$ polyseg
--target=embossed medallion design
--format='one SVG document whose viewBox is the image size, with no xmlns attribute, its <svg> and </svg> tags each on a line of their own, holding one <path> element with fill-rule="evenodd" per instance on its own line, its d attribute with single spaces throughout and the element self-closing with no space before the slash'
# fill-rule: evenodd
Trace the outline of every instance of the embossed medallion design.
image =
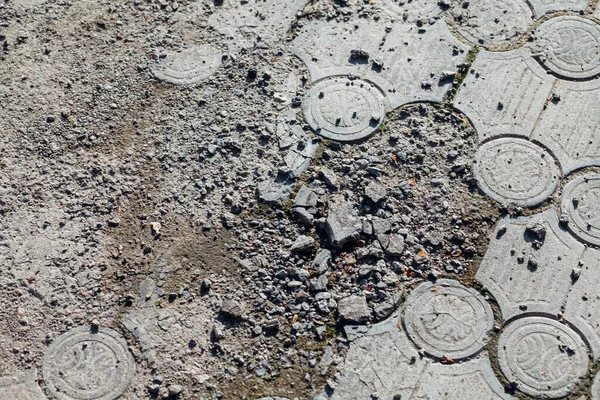
<svg viewBox="0 0 600 400">
<path fill-rule="evenodd" d="M 463 286 L 456 281 L 443 279 L 433 283 L 424 283 L 412 292 L 405 304 L 403 318 L 407 333 L 414 342 L 428 353 L 436 357 L 448 357 L 454 359 L 466 358 L 475 354 L 481 350 L 487 341 L 488 333 L 493 328 L 493 314 L 489 306 L 479 293 L 472 289 Z"/>
<path fill-rule="evenodd" d="M 589 19 L 576 16 L 560 16 L 543 23 L 536 31 L 536 41 L 534 45 L 534 50 L 540 63 L 559 77 L 575 79 L 588 79 L 600 74 L 600 25 Z"/>
<path fill-rule="evenodd" d="M 486 143 L 480 147 L 476 155 L 476 159 L 473 165 L 473 172 L 482 191 L 495 200 L 503 204 L 513 204 L 519 206 L 534 206 L 546 200 L 554 191 L 559 181 L 560 175 L 558 168 L 550 155 L 542 148 L 524 139 L 508 138 L 499 138 Z"/>
<path fill-rule="evenodd" d="M 156 78 L 173 84 L 186 85 L 198 83 L 206 79 L 215 72 L 221 63 L 222 59 L 222 54 L 220 50 L 210 45 L 201 45 L 184 50 L 178 53 L 168 54 L 164 60 L 152 68 L 152 72 Z"/>
<path fill-rule="evenodd" d="M 517 383 L 517 389 L 524 393 L 537 398 L 558 398 L 568 395 L 586 374 L 588 367 L 588 349 L 579 335 L 567 326 L 549 318 L 539 317 L 525 317 L 509 324 L 500 337 L 498 345 L 498 358 L 501 371 L 509 381 Z"/>
<path fill-rule="evenodd" d="M 320 135 L 329 139 L 341 141 L 351 141 L 365 138 L 373 134 L 382 122 L 385 116 L 385 98 L 382 92 L 370 82 L 360 79 L 353 79 L 343 76 L 334 76 L 316 82 L 309 92 L 303 106 L 304 115 L 311 128 Z"/>
<path fill-rule="evenodd" d="M 58 337 L 49 347 L 44 357 L 42 372 L 46 385 L 55 398 L 62 400 L 110 400 L 118 398 L 127 388 L 134 374 L 135 363 L 123 339 L 114 331 L 102 328 L 93 334 L 88 326 L 84 326 L 70 331 Z"/>
<path fill-rule="evenodd" d="M 566 185 L 563 192 L 562 207 L 562 212 L 567 214 L 569 218 L 568 228 L 571 232 L 581 239 L 595 245 L 600 245 L 600 175 L 587 175 L 576 179 Z"/>
</svg>

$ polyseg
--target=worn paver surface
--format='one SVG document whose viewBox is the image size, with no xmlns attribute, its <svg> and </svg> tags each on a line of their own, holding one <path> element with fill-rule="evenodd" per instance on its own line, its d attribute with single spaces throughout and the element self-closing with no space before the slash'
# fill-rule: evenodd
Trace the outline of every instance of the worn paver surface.
<svg viewBox="0 0 600 400">
<path fill-rule="evenodd" d="M 600 131 L 600 8 L 594 0 L 549 0 L 162 0 L 126 1 L 0 0 L 0 400 L 227 399 L 291 400 L 458 399 L 600 399 Z"/>
</svg>

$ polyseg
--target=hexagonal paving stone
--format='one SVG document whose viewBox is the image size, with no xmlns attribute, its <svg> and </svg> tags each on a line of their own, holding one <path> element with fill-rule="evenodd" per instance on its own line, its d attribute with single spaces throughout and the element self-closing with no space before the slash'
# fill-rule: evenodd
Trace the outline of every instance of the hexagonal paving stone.
<svg viewBox="0 0 600 400">
<path fill-rule="evenodd" d="M 468 116 L 477 130 L 480 141 L 501 135 L 507 134 L 528 137 L 532 131 L 540 114 L 552 92 L 554 79 L 548 76 L 544 69 L 532 58 L 528 48 L 521 49 L 504 53 L 480 52 L 477 57 L 453 101 L 453 105 Z"/>
<path fill-rule="evenodd" d="M 588 348 L 579 335 L 567 326 L 549 318 L 537 317 L 525 317 L 510 323 L 501 334 L 498 344 L 498 360 L 501 371 L 509 381 L 517 384 L 517 390 L 536 398 L 559 398 L 569 395 L 586 374 L 588 367 Z"/>
<path fill-rule="evenodd" d="M 576 82 L 558 81 L 553 89 L 556 98 L 548 102 L 546 108 L 538 119 L 534 131 L 531 136 L 533 140 L 538 141 L 551 150 L 560 163 L 564 174 L 585 166 L 600 165 L 600 79 L 589 82 Z"/>
<path fill-rule="evenodd" d="M 505 321 L 519 314 L 527 312 L 538 312 L 554 315 L 558 314 L 572 284 L 572 269 L 578 266 L 585 247 L 559 226 L 556 210 L 552 208 L 542 213 L 529 217 L 513 218 L 506 216 L 499 222 L 477 274 L 476 278 L 492 293 L 499 305 Z M 545 237 L 543 242 L 526 228 L 537 222 L 545 229 Z"/>
<path fill-rule="evenodd" d="M 489 332 L 493 329 L 493 312 L 483 297 L 475 289 L 468 288 L 453 280 L 441 279 L 433 283 L 424 283 L 414 290 L 404 304 L 403 319 L 408 335 L 415 343 L 419 347 L 429 354 L 440 358 L 445 357 L 453 359 L 459 359 L 472 356 L 481 351 L 487 341 Z"/>
</svg>

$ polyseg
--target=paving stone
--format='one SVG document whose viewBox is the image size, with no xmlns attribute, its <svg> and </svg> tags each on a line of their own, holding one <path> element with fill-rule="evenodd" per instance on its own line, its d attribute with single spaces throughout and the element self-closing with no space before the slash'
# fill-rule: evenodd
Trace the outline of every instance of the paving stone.
<svg viewBox="0 0 600 400">
<path fill-rule="evenodd" d="M 598 288 L 600 284 L 600 271 L 598 267 L 600 264 L 600 251 L 588 247 L 581 259 L 581 264 L 578 266 L 581 270 L 579 278 L 575 281 L 566 301 L 564 317 L 567 321 L 575 326 L 584 336 L 591 347 L 594 356 L 594 360 L 600 359 L 600 296 L 598 293 Z"/>
<path fill-rule="evenodd" d="M 513 218 L 506 216 L 499 222 L 476 276 L 479 281 L 491 292 L 498 303 L 505 321 L 523 312 L 538 312 L 554 315 L 558 314 L 572 284 L 571 275 L 573 268 L 577 267 L 584 250 L 584 246 L 559 227 L 558 218 L 555 210 L 552 208 L 544 212 L 530 217 Z M 526 228 L 533 218 L 542 221 L 546 227 L 546 236 L 543 244 L 539 245 L 534 237 L 526 234 Z M 545 288 L 538 291 L 534 288 Z"/>
<path fill-rule="evenodd" d="M 586 374 L 588 367 L 588 349 L 584 342 L 578 334 L 567 326 L 549 318 L 539 317 L 525 317 L 509 324 L 504 330 L 499 338 L 498 347 L 499 351 L 498 355 L 499 367 L 509 382 L 517 383 L 517 390 L 537 398 L 559 398 L 570 394 Z"/>
<path fill-rule="evenodd" d="M 419 399 L 437 399 L 452 400 L 457 399 L 466 400 L 489 399 L 513 399 L 513 397 L 507 394 L 495 375 L 491 367 L 487 354 L 483 353 L 481 357 L 476 358 L 463 363 L 451 364 L 432 363 L 422 376 L 420 387 L 412 398 Z"/>
<path fill-rule="evenodd" d="M 596 18 L 600 18 L 600 8 L 597 4 L 595 10 L 594 15 Z"/>
<path fill-rule="evenodd" d="M 359 238 L 362 228 L 362 224 L 356 215 L 356 211 L 354 209 L 354 204 L 346 201 L 342 198 L 332 199 L 332 200 L 329 206 L 329 213 L 326 222 L 326 230 L 330 243 L 336 247 L 341 247 L 346 243 Z"/>
<path fill-rule="evenodd" d="M 554 11 L 581 11 L 586 9 L 588 5 L 589 1 L 587 0 L 529 0 L 529 2 L 532 6 L 535 14 L 538 18 L 547 13 Z"/>
<path fill-rule="evenodd" d="M 404 304 L 403 319 L 407 333 L 417 346 L 429 354 L 439 358 L 461 359 L 473 356 L 483 349 L 488 339 L 488 334 L 492 330 L 494 322 L 492 310 L 480 294 L 473 289 L 468 288 L 453 280 L 441 279 L 434 282 L 423 283 L 412 292 Z"/>
<path fill-rule="evenodd" d="M 0 377 L 0 399 L 27 400 L 42 400 L 46 398 L 39 386 L 37 382 L 37 369 L 33 369 L 28 371 L 11 376 Z"/>
<path fill-rule="evenodd" d="M 222 57 L 222 52 L 214 46 L 210 45 L 201 45 L 186 49 L 176 53 L 172 52 L 167 54 L 158 64 L 152 66 L 151 70 L 154 76 L 159 79 L 166 82 L 179 85 L 191 85 L 201 82 L 214 73 L 221 63 Z"/>
<path fill-rule="evenodd" d="M 545 70 L 531 57 L 529 49 L 523 48 L 514 51 L 497 53 L 484 51 L 479 53 L 468 75 L 461 86 L 453 102 L 454 106 L 467 115 L 477 130 L 479 141 L 506 134 L 529 137 L 539 116 L 552 92 L 554 79 L 548 76 Z"/>
<path fill-rule="evenodd" d="M 564 174 L 586 166 L 600 165 L 600 79 L 589 82 L 576 82 L 558 81 L 553 90 L 557 100 L 550 101 L 539 119 L 531 138 L 541 143 L 549 149 L 559 161 Z"/>
<path fill-rule="evenodd" d="M 462 36 L 473 44 L 491 46 L 504 46 L 516 40 L 526 33 L 533 20 L 533 15 L 526 1 L 522 0 L 473 0 L 475 1 L 463 2 L 459 1 L 454 3 L 451 12 L 456 22 L 457 30 Z"/>
<path fill-rule="evenodd" d="M 338 300 L 338 311 L 342 319 L 350 323 L 361 324 L 371 320 L 371 311 L 367 304 L 365 296 L 354 295 Z"/>
<path fill-rule="evenodd" d="M 431 363 L 428 359 L 420 357 L 418 353 L 404 332 L 397 327 L 398 319 L 395 315 L 386 321 L 373 326 L 366 335 L 353 341 L 348 352 L 339 378 L 332 396 L 331 400 L 364 399 L 371 399 L 374 393 L 381 399 L 391 399 L 395 398 L 410 399 L 418 384 L 422 371 Z"/>
<path fill-rule="evenodd" d="M 331 77 L 318 82 L 311 87 L 303 104 L 303 112 L 308 123 L 315 132 L 329 139 L 341 141 L 354 141 L 366 138 L 374 133 L 383 121 L 386 111 L 383 93 L 372 83 L 359 79 L 350 79 L 346 77 Z"/>
<path fill-rule="evenodd" d="M 493 199 L 502 204 L 513 204 L 518 206 L 529 207 L 537 205 L 543 202 L 552 195 L 559 182 L 561 174 L 552 157 L 541 147 L 523 139 L 511 138 L 497 138 L 482 145 L 477 151 L 473 165 L 473 173 L 481 190 Z"/>
<path fill-rule="evenodd" d="M 568 227 L 571 232 L 582 240 L 594 245 L 600 246 L 600 175 L 586 175 L 575 179 L 567 184 L 563 190 L 563 194 L 561 208 L 562 212 L 568 216 Z"/>
<path fill-rule="evenodd" d="M 447 7 L 442 4 L 444 3 L 437 0 L 384 0 L 380 3 L 378 2 L 379 7 L 393 16 L 401 18 L 404 22 L 423 21 L 427 21 L 436 18 L 442 18 Z"/>
<path fill-rule="evenodd" d="M 124 339 L 115 332 L 109 329 L 101 328 L 94 332 L 90 331 L 90 327 L 84 326 L 71 330 L 55 339 L 44 354 L 42 372 L 47 388 L 54 397 L 64 400 L 77 399 L 115 399 L 124 393 L 133 377 L 135 368 L 135 362 Z"/>
<path fill-rule="evenodd" d="M 567 15 L 550 19 L 539 26 L 535 33 L 535 40 L 532 45 L 535 53 L 543 66 L 559 77 L 575 79 L 588 79 L 600 74 L 600 25 L 592 20 L 577 16 Z"/>
<path fill-rule="evenodd" d="M 419 27 L 414 24 L 391 24 L 387 26 L 380 22 L 353 19 L 344 24 L 332 24 L 321 21 L 316 21 L 302 28 L 292 44 L 292 51 L 302 59 L 309 69 L 312 81 L 317 81 L 326 77 L 349 74 L 375 83 L 386 96 L 392 109 L 409 102 L 424 101 L 442 102 L 447 91 L 452 88 L 453 76 L 458 70 L 458 66 L 465 62 L 469 47 L 454 38 L 445 24 L 441 23 Z M 358 61 L 351 57 L 351 51 L 359 49 L 370 55 L 369 59 Z M 386 46 L 379 46 L 384 41 Z M 374 65 L 375 58 L 378 64 Z"/>
</svg>

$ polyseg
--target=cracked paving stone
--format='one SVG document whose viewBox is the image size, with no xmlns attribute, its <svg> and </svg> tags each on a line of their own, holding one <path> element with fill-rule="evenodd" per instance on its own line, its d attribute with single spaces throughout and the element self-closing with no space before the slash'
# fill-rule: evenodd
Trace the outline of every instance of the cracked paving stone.
<svg viewBox="0 0 600 400">
<path fill-rule="evenodd" d="M 555 210 L 552 208 L 542 213 L 529 217 L 513 218 L 507 215 L 499 222 L 475 278 L 490 291 L 500 306 L 503 320 L 507 321 L 513 317 L 526 312 L 536 312 L 557 315 L 572 285 L 571 274 L 573 268 L 578 266 L 585 247 L 559 226 L 558 217 Z M 527 226 L 533 218 L 541 221 L 546 227 L 546 236 L 543 244 L 527 233 Z M 542 290 L 535 290 L 535 288 L 545 288 Z"/>
<path fill-rule="evenodd" d="M 29 400 L 41 400 L 46 399 L 42 391 L 37 382 L 37 369 L 33 369 L 10 376 L 6 376 L 0 377 L 0 399 Z"/>
<path fill-rule="evenodd" d="M 560 181 L 560 171 L 553 159 L 543 148 L 526 140 L 514 138 L 497 138 L 482 145 L 477 151 L 473 165 L 473 173 L 481 190 L 491 198 L 504 205 L 512 204 L 524 207 L 531 207 L 542 203 L 552 195 Z"/>
<path fill-rule="evenodd" d="M 524 317 L 509 324 L 502 333 L 498 342 L 499 353 L 498 358 L 500 369 L 508 381 L 516 383 L 516 387 L 519 391 L 536 398 L 561 398 L 570 394 L 587 373 L 589 363 L 587 346 L 578 334 L 567 326 L 555 320 L 541 317 Z"/>
<path fill-rule="evenodd" d="M 465 287 L 456 281 L 441 278 L 434 283 L 423 283 L 412 292 L 405 302 L 403 310 L 403 320 L 407 333 L 416 345 L 427 353 L 439 358 L 461 359 L 473 356 L 483 349 L 494 324 L 493 314 L 490 307 L 482 296 L 476 290 Z"/>
<path fill-rule="evenodd" d="M 354 295 L 338 300 L 338 312 L 341 318 L 345 321 L 352 324 L 362 324 L 368 322 L 371 318 L 371 311 L 367 304 L 366 297 L 358 295 Z"/>
</svg>

